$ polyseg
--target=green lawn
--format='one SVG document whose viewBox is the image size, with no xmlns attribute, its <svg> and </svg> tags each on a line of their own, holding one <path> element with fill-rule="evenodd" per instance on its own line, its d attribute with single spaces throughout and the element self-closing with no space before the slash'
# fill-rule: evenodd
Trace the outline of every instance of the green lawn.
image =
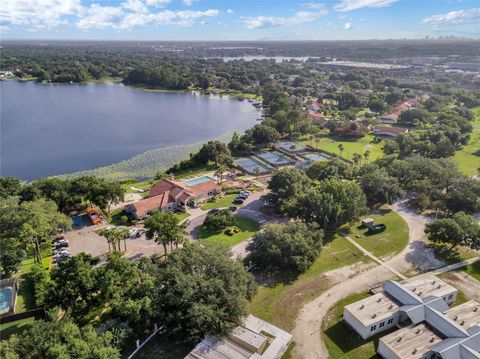
<svg viewBox="0 0 480 359">
<path fill-rule="evenodd" d="M 368 235 L 366 228 L 360 227 L 360 221 L 351 227 L 347 227 L 347 232 L 352 239 L 376 256 L 382 258 L 398 253 L 405 248 L 408 242 L 409 236 L 408 226 L 402 217 L 389 208 L 381 209 L 381 214 L 373 214 L 365 215 L 364 217 L 373 218 L 375 224 L 385 223 L 387 227 L 385 231 L 381 233 L 373 235 Z M 361 236 L 360 238 L 356 238 L 357 234 Z"/>
<path fill-rule="evenodd" d="M 463 269 L 470 275 L 479 281 L 480 281 L 480 262 L 476 262 L 476 263 L 469 265 Z"/>
<path fill-rule="evenodd" d="M 478 107 L 473 110 L 475 117 L 473 124 L 474 128 L 468 143 L 461 151 L 457 151 L 454 155 L 453 160 L 458 166 L 461 172 L 465 173 L 466 175 L 473 176 L 478 174 L 478 170 L 480 167 L 480 107 Z"/>
<path fill-rule="evenodd" d="M 324 133 L 316 136 L 315 138 L 303 141 L 301 142 L 316 148 L 317 148 L 316 140 L 319 140 L 318 149 L 338 155 L 339 151 L 338 147 L 340 143 L 344 146 L 344 150 L 342 154 L 342 157 L 349 160 L 352 160 L 354 152 L 362 155 L 366 150 L 370 151 L 369 161 L 382 157 L 384 154 L 382 150 L 383 141 L 374 144 L 374 136 L 370 134 L 358 139 L 353 139 L 334 137 Z M 362 162 L 363 164 L 363 157 Z"/>
<path fill-rule="evenodd" d="M 188 212 L 178 212 L 180 213 L 176 213 L 176 215 L 179 221 L 181 221 L 191 216 L 190 215 Z"/>
<path fill-rule="evenodd" d="M 33 289 L 30 284 L 28 280 L 23 280 L 20 285 L 17 294 L 15 309 L 17 313 L 36 308 L 34 301 L 33 294 Z M 34 256 L 32 251 L 27 256 L 22 262 L 19 268 L 19 274 L 21 279 L 25 279 L 28 273 L 34 265 Z M 41 245 L 42 255 L 42 265 L 46 270 L 50 270 L 52 255 L 51 247 L 49 243 L 45 243 Z"/>
<path fill-rule="evenodd" d="M 140 193 L 137 191 L 132 189 L 131 187 L 133 187 L 142 190 L 149 190 L 153 185 L 156 181 L 157 180 L 151 179 L 143 181 L 135 182 L 137 181 L 132 181 L 126 182 L 121 185 L 124 190 L 128 193 Z"/>
<path fill-rule="evenodd" d="M 0 336 L 1 340 L 4 340 L 14 334 L 19 334 L 25 330 L 27 330 L 30 326 L 35 320 L 35 317 L 31 317 L 27 318 L 7 323 L 3 324 L 0 324 Z"/>
<path fill-rule="evenodd" d="M 232 236 L 230 236 L 224 233 L 224 230 L 220 231 L 213 232 L 208 230 L 203 226 L 198 229 L 197 235 L 201 242 L 205 244 L 221 244 L 230 247 L 242 241 L 251 237 L 260 229 L 260 225 L 256 222 L 252 220 L 246 218 L 240 217 L 234 217 L 235 224 L 240 230 L 240 232 Z"/>
<path fill-rule="evenodd" d="M 204 210 L 209 210 L 215 208 L 222 208 L 229 207 L 233 205 L 233 200 L 238 197 L 238 194 L 229 194 L 231 195 L 226 195 L 220 198 L 217 198 L 215 202 L 209 202 L 202 206 L 201 209 Z"/>
<path fill-rule="evenodd" d="M 311 300 L 330 287 L 331 283 L 322 273 L 344 266 L 353 264 L 360 261 L 368 262 L 369 258 L 362 255 L 359 250 L 343 237 L 337 234 L 334 239 L 323 247 L 320 254 L 308 271 L 296 278 L 287 278 L 279 275 L 266 278 L 263 281 L 268 284 L 259 285 L 258 291 L 256 295 L 248 305 L 247 310 L 251 313 L 286 330 L 291 330 L 299 311 L 305 302 Z"/>
<path fill-rule="evenodd" d="M 132 225 L 132 221 L 131 223 L 132 218 L 125 210 L 124 208 L 118 208 L 114 210 L 113 210 L 109 213 L 108 220 L 107 218 L 108 223 L 116 225 L 125 225 L 127 226 Z M 127 221 L 126 223 L 122 222 L 121 218 L 122 216 L 126 216 L 128 220 Z"/>
<path fill-rule="evenodd" d="M 430 244 L 434 249 L 436 254 L 446 261 L 449 264 L 457 263 L 458 262 L 472 258 L 480 256 L 480 251 L 476 251 L 468 247 L 458 246 L 452 249 L 450 244 L 442 243 L 436 243 L 430 242 Z"/>
<path fill-rule="evenodd" d="M 321 335 L 329 352 L 331 359 L 368 359 L 381 358 L 375 353 L 375 349 L 378 343 L 378 339 L 389 332 L 385 332 L 368 340 L 364 340 L 359 336 L 347 325 L 343 321 L 343 308 L 347 305 L 370 296 L 369 292 L 350 296 L 338 302 L 337 305 L 328 312 L 323 323 L 322 328 Z"/>
</svg>

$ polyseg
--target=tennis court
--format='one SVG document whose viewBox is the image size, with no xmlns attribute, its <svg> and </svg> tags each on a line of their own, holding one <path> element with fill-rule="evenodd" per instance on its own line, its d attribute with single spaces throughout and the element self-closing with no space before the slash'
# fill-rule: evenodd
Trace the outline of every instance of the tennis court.
<svg viewBox="0 0 480 359">
<path fill-rule="evenodd" d="M 297 153 L 306 151 L 307 149 L 306 147 L 298 143 L 296 143 L 288 141 L 282 141 L 284 142 L 280 142 L 275 146 L 281 149 L 290 153 Z"/>
<path fill-rule="evenodd" d="M 259 151 L 255 153 L 255 155 L 263 160 L 269 164 L 270 164 L 277 167 L 282 166 L 290 165 L 294 164 L 294 161 L 290 158 L 276 151 Z"/>
<path fill-rule="evenodd" d="M 257 174 L 259 175 L 271 173 L 271 169 L 266 166 L 260 162 L 251 157 L 244 157 L 240 158 L 237 158 L 235 162 L 237 166 L 241 167 L 244 171 L 250 174 Z"/>
</svg>

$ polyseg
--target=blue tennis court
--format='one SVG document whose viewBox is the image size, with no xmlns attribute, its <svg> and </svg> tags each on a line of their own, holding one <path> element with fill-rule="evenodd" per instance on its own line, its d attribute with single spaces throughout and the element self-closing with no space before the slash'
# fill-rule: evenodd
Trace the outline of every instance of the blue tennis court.
<svg viewBox="0 0 480 359">
<path fill-rule="evenodd" d="M 281 149 L 290 153 L 294 153 L 303 152 L 307 150 L 308 149 L 304 146 L 300 144 L 288 141 L 282 141 L 284 142 L 279 142 L 276 146 Z"/>
<path fill-rule="evenodd" d="M 304 153 L 300 156 L 307 158 L 308 160 L 317 161 L 330 160 L 330 157 L 327 155 L 321 153 L 313 152 L 307 152 L 309 153 Z"/>
<path fill-rule="evenodd" d="M 271 172 L 271 169 L 264 165 L 258 161 L 251 157 L 243 157 L 241 158 L 237 158 L 235 162 L 237 166 L 241 167 L 244 171 L 250 174 L 267 174 Z M 254 169 L 258 168 L 258 170 L 257 171 Z"/>
<path fill-rule="evenodd" d="M 273 165 L 274 166 L 283 166 L 290 165 L 294 164 L 294 161 L 290 158 L 276 151 L 259 151 L 254 154 L 269 164 Z"/>
</svg>

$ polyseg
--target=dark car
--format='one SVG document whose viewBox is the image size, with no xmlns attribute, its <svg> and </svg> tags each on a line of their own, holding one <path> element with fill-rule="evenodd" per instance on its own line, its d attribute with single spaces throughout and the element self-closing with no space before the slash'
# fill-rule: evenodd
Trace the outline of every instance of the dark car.
<svg viewBox="0 0 480 359">
<path fill-rule="evenodd" d="M 384 224 L 376 224 L 374 225 L 370 225 L 372 226 L 368 227 L 368 234 L 377 234 L 382 232 L 385 231 L 386 227 L 386 225 Z"/>
<path fill-rule="evenodd" d="M 232 202 L 235 204 L 243 204 L 245 200 L 244 198 L 238 197 Z"/>
<path fill-rule="evenodd" d="M 238 207 L 236 206 L 231 206 L 227 209 L 233 213 L 235 213 L 237 211 Z"/>
<path fill-rule="evenodd" d="M 219 208 L 214 208 L 210 210 L 209 209 L 208 214 L 217 214 L 221 211 L 220 210 Z"/>
</svg>

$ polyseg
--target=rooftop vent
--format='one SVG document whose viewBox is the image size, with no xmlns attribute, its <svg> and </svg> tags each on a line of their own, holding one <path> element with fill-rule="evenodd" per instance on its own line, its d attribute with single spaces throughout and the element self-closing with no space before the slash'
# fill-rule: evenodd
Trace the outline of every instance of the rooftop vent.
<svg viewBox="0 0 480 359">
<path fill-rule="evenodd" d="M 399 343 L 400 342 L 404 339 L 400 336 L 401 337 L 398 337 L 396 341 Z"/>
<path fill-rule="evenodd" d="M 422 293 L 422 291 L 421 291 L 418 293 L 419 297 Z"/>
<path fill-rule="evenodd" d="M 417 349 L 415 348 L 412 352 L 412 354 L 416 354 L 417 353 Z"/>
<path fill-rule="evenodd" d="M 435 341 L 435 337 L 431 337 L 430 341 L 428 342 L 433 343 Z"/>
<path fill-rule="evenodd" d="M 436 283 L 435 279 L 432 283 L 432 285 L 435 285 Z"/>
<path fill-rule="evenodd" d="M 479 308 L 477 307 L 476 306 L 473 310 L 473 312 L 477 312 Z"/>
<path fill-rule="evenodd" d="M 456 315 L 453 319 L 455 322 L 458 318 L 458 315 Z"/>
<path fill-rule="evenodd" d="M 422 331 L 419 327 L 416 331 L 416 333 L 417 335 L 421 333 Z"/>
<path fill-rule="evenodd" d="M 416 287 L 415 286 L 412 290 L 414 293 L 416 291 Z"/>
<path fill-rule="evenodd" d="M 460 324 L 462 326 L 465 324 L 465 320 L 462 320 Z"/>
<path fill-rule="evenodd" d="M 393 308 L 393 304 L 389 304 L 391 305 L 387 308 L 392 309 Z"/>
<path fill-rule="evenodd" d="M 360 310 L 364 309 L 364 305 L 363 304 L 360 306 Z"/>
<path fill-rule="evenodd" d="M 377 316 L 378 315 L 374 314 L 372 315 L 372 319 L 376 318 Z"/>
<path fill-rule="evenodd" d="M 382 298 L 378 298 L 377 301 L 378 303 L 381 302 Z"/>
<path fill-rule="evenodd" d="M 437 287 L 437 289 L 440 289 L 442 286 L 440 283 Z"/>
</svg>

